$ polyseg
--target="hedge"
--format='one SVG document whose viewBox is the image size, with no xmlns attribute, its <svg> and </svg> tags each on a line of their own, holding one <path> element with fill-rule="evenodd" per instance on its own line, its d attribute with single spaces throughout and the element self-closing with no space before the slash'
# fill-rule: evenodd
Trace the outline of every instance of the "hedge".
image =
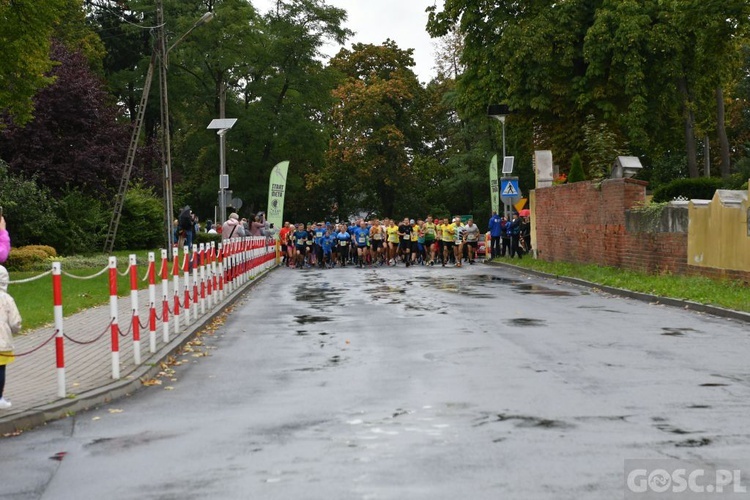
<svg viewBox="0 0 750 500">
<path fill-rule="evenodd" d="M 716 190 L 724 188 L 724 182 L 721 178 L 704 177 L 699 178 L 686 178 L 674 180 L 654 190 L 653 195 L 653 201 L 657 203 L 664 202 L 668 202 L 680 197 L 687 199 L 700 199 L 709 200 L 713 198 Z"/>
<path fill-rule="evenodd" d="M 6 265 L 7 269 L 13 271 L 29 271 L 34 270 L 35 266 L 47 260 L 49 256 L 48 253 L 42 250 L 37 246 L 30 246 L 26 247 L 12 248 L 9 255 Z"/>
</svg>

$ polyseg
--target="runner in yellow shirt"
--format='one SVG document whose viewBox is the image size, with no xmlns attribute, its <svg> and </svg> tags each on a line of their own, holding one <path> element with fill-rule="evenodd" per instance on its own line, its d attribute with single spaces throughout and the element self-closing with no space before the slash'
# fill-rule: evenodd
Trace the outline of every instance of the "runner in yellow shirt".
<svg viewBox="0 0 750 500">
<path fill-rule="evenodd" d="M 424 224 L 423 225 L 424 241 L 425 251 L 426 255 L 429 255 L 429 259 L 428 263 L 430 266 L 434 265 L 435 256 L 435 252 L 434 245 L 436 238 L 436 228 L 435 224 L 431 215 L 428 215 Z"/>
<path fill-rule="evenodd" d="M 449 259 L 450 254 L 453 253 L 454 239 L 455 238 L 456 226 L 454 223 L 449 223 L 449 220 L 446 220 L 446 222 L 442 227 L 443 258 L 442 266 L 445 267 Z"/>
<path fill-rule="evenodd" d="M 388 260 L 389 265 L 395 265 L 395 258 L 399 243 L 398 227 L 393 219 L 391 219 L 386 229 L 388 246 Z"/>
<path fill-rule="evenodd" d="M 420 228 L 413 218 L 409 220 L 411 227 L 412 225 L 412 230 L 410 235 L 411 245 L 411 262 L 413 266 L 417 262 L 417 258 L 419 254 L 418 241 Z"/>
</svg>

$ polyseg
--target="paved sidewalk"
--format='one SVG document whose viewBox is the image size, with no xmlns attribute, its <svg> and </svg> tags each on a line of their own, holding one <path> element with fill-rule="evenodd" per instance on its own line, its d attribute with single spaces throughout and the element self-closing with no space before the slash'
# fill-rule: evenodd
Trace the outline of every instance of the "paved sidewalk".
<svg viewBox="0 0 750 500">
<path fill-rule="evenodd" d="M 65 318 L 63 325 L 65 335 L 79 342 L 94 342 L 80 345 L 65 338 L 66 398 L 58 398 L 55 340 L 51 339 L 55 334 L 54 326 L 43 327 L 16 337 L 14 343 L 16 354 L 28 352 L 49 340 L 46 345 L 8 365 L 4 396 L 14 404 L 10 410 L 0 411 L 0 437 L 6 434 L 33 427 L 77 411 L 92 407 L 133 392 L 139 388 L 143 377 L 151 378 L 160 370 L 159 363 L 189 340 L 210 321 L 268 273 L 266 272 L 238 287 L 220 303 L 211 308 L 207 299 L 203 315 L 198 307 L 196 320 L 192 314 L 187 325 L 185 311 L 181 308 L 180 331 L 177 335 L 174 329 L 174 317 L 170 315 L 170 343 L 163 342 L 163 323 L 158 319 L 156 329 L 156 351 L 152 353 L 149 346 L 149 293 L 147 289 L 139 292 L 139 323 L 147 326 L 140 329 L 141 365 L 135 366 L 131 325 L 132 315 L 130 295 L 118 299 L 118 321 L 120 332 L 120 380 L 112 379 L 110 317 L 109 304 L 89 309 Z M 157 316 L 161 319 L 162 297 L 159 283 L 156 295 Z M 170 295 L 170 308 L 174 299 Z"/>
</svg>

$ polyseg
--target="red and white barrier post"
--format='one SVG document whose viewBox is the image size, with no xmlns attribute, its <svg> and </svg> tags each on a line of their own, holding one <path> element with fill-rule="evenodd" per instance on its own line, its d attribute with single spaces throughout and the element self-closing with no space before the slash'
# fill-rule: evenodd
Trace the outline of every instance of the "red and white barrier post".
<svg viewBox="0 0 750 500">
<path fill-rule="evenodd" d="M 223 254 L 224 250 L 224 244 L 219 242 L 217 251 L 218 263 L 218 283 L 219 303 L 223 302 L 224 298 L 224 293 L 225 277 L 223 263 L 224 258 Z"/>
<path fill-rule="evenodd" d="M 200 292 L 199 299 L 200 311 L 201 315 L 204 315 L 206 310 L 206 280 L 205 257 L 205 244 L 201 243 L 199 246 L 199 263 L 200 285 Z"/>
<path fill-rule="evenodd" d="M 248 278 L 249 243 L 250 239 L 249 237 L 244 237 L 241 243 L 240 265 L 241 273 L 239 281 L 239 285 L 241 286 L 245 284 Z"/>
<path fill-rule="evenodd" d="M 210 307 L 213 308 L 217 303 L 218 286 L 217 277 L 216 250 L 216 243 L 212 241 L 210 244 L 209 259 L 210 268 L 209 291 Z"/>
<path fill-rule="evenodd" d="M 117 259 L 113 256 L 109 258 L 109 278 L 110 292 L 111 342 L 112 374 L 113 379 L 120 379 L 119 353 L 119 337 L 118 314 L 117 277 L 118 279 L 117 264 Z"/>
<path fill-rule="evenodd" d="M 173 278 L 174 299 L 173 303 L 174 329 L 176 335 L 180 332 L 180 306 L 179 283 L 179 253 L 178 248 L 172 248 L 173 266 L 172 272 Z"/>
<path fill-rule="evenodd" d="M 166 345 L 169 341 L 169 294 L 169 283 L 167 253 L 167 249 L 161 249 L 161 268 L 162 290 L 163 297 L 162 302 L 162 314 L 163 336 L 163 340 Z"/>
<path fill-rule="evenodd" d="M 52 267 L 53 299 L 54 315 L 54 321 L 56 332 L 56 357 L 58 397 L 62 398 L 66 397 L 65 365 L 64 360 L 63 313 L 62 300 L 61 262 L 53 262 Z"/>
<path fill-rule="evenodd" d="M 190 255 L 188 246 L 184 246 L 183 255 L 183 267 L 184 289 L 184 301 L 183 308 L 185 315 L 185 324 L 186 326 L 190 324 L 191 303 L 190 298 L 190 285 L 189 262 Z"/>
<path fill-rule="evenodd" d="M 225 244 L 224 248 L 225 250 L 224 254 L 225 278 L 226 292 L 229 296 L 233 290 L 233 275 L 234 271 L 233 267 L 234 257 L 234 244 L 229 240 L 225 240 Z"/>
<path fill-rule="evenodd" d="M 249 279 L 254 279 L 256 274 L 257 256 L 258 247 L 257 242 L 257 237 L 251 237 L 249 242 L 248 263 L 248 275 Z"/>
<path fill-rule="evenodd" d="M 138 286 L 137 263 L 137 258 L 135 254 L 129 254 L 129 267 L 131 307 L 132 311 L 132 325 L 133 345 L 134 363 L 139 366 L 141 362 L 140 339 L 140 327 L 138 309 Z"/>
<path fill-rule="evenodd" d="M 198 316 L 199 289 L 198 280 L 198 244 L 193 244 L 191 261 L 192 263 L 192 274 L 193 296 L 193 303 L 191 309 L 193 313 L 193 320 L 197 320 Z"/>
<path fill-rule="evenodd" d="M 155 266 L 155 254 L 149 251 L 148 256 L 149 263 L 148 272 L 148 282 L 149 304 L 149 344 L 151 353 L 156 353 L 156 323 L 157 319 L 156 306 Z"/>
</svg>

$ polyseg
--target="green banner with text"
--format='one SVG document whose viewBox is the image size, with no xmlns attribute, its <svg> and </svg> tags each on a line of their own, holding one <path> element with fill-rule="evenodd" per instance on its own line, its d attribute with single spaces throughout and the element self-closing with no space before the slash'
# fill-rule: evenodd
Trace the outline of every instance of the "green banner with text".
<svg viewBox="0 0 750 500">
<path fill-rule="evenodd" d="M 500 205 L 499 189 L 498 174 L 498 162 L 497 155 L 494 155 L 491 161 L 489 171 L 490 180 L 491 202 L 491 208 L 493 213 L 499 213 Z"/>
<path fill-rule="evenodd" d="M 267 212 L 267 220 L 274 225 L 277 234 L 283 225 L 284 207 L 284 202 L 289 161 L 279 162 L 272 170 L 269 181 L 269 190 Z"/>
</svg>

